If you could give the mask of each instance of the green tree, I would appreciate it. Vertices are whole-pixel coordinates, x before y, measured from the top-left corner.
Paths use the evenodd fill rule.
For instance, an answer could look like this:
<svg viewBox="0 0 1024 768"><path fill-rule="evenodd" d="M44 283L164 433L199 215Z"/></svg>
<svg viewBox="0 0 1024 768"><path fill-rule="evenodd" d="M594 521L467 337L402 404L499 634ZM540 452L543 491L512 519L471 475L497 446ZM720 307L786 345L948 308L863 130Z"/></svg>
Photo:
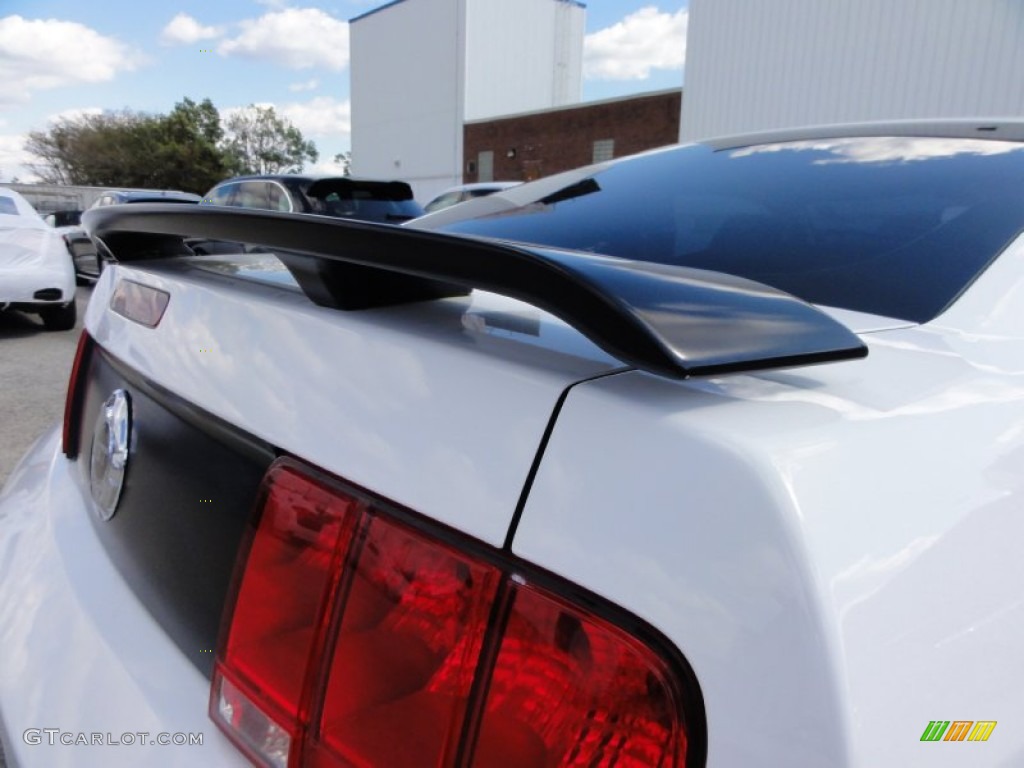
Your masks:
<svg viewBox="0 0 1024 768"><path fill-rule="evenodd" d="M237 111L225 121L225 138L221 144L222 148L230 158L236 172L242 174L261 174L302 171L306 161L316 162L319 156L314 142L305 140L300 131L285 118L278 115L272 106L251 105Z"/></svg>
<svg viewBox="0 0 1024 768"><path fill-rule="evenodd" d="M162 188L181 189L202 194L231 173L232 169L230 158L219 145L224 138L219 114L209 98L198 104L187 98L177 104L171 112L160 119L160 142L153 164L160 168L164 182Z"/></svg>
<svg viewBox="0 0 1024 768"><path fill-rule="evenodd" d="M351 164L352 160L351 151L346 151L341 153L337 153L333 158L333 163L343 166L342 175L347 177L351 175Z"/></svg>
<svg viewBox="0 0 1024 768"><path fill-rule="evenodd" d="M169 118L182 120L194 134L213 145L219 144L224 136L220 114L208 97L198 104L191 99L187 97L182 101L176 104L174 110L170 113Z"/></svg>
<svg viewBox="0 0 1024 768"><path fill-rule="evenodd" d="M318 155L314 143L305 140L299 131L270 108L249 107L223 123L219 112L208 98L198 102L186 97L167 114L151 114L127 110L61 119L44 131L30 132L25 148L39 160L32 167L42 180L48 183L186 190L202 194L226 177L240 173L301 169L305 160L316 161Z"/></svg>
<svg viewBox="0 0 1024 768"><path fill-rule="evenodd" d="M161 147L161 125L158 117L126 110L61 119L46 132L30 132L25 146L28 151L43 161L32 168L45 181L53 183L84 184L102 186L153 186L159 183L160 167L153 161Z"/></svg>
<svg viewBox="0 0 1024 768"><path fill-rule="evenodd" d="M31 131L25 146L40 162L31 166L43 181L50 183L164 189L178 189L203 193L229 173L230 168L225 155L218 147L219 118L213 119L216 111L209 99L198 105L187 99L167 115L154 115L126 110L59 120L46 131Z"/></svg>
<svg viewBox="0 0 1024 768"><path fill-rule="evenodd" d="M73 184L72 160L73 154L71 146L74 142L72 121L62 118L47 132L34 131L29 133L23 148L40 161L28 165L43 182L53 184Z"/></svg>

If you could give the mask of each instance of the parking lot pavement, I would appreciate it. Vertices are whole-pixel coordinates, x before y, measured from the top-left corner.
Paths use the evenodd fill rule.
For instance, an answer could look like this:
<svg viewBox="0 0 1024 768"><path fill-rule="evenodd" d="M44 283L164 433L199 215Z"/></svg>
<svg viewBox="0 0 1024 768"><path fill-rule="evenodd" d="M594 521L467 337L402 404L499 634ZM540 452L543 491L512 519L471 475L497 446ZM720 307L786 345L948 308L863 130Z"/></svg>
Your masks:
<svg viewBox="0 0 1024 768"><path fill-rule="evenodd" d="M4 482L18 461L36 438L52 424L62 418L67 383L85 310L91 291L89 287L78 287L77 294L79 320L74 331L46 332L38 316L13 312L0 312L0 486Z"/></svg>

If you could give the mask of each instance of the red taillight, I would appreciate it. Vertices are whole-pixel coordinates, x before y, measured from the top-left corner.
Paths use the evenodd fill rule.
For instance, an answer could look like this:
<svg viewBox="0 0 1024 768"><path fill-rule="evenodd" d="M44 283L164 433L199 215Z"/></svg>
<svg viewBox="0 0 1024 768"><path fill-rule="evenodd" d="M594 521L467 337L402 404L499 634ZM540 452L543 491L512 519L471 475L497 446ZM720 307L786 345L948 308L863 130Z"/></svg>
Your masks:
<svg viewBox="0 0 1024 768"><path fill-rule="evenodd" d="M352 563L350 589L341 610L341 623L331 651L322 710L309 746L312 766L449 765L458 747L466 705L500 575L498 568L473 561L440 543L375 514L369 517L359 553Z"/></svg>
<svg viewBox="0 0 1024 768"><path fill-rule="evenodd" d="M301 736L300 729L308 720L308 702L303 697L313 661L319 659L343 558L347 552L359 517L355 500L334 494L286 466L275 465L269 472L263 488L261 513L250 543L246 565L238 583L232 623L222 646L215 672L213 716L252 758L266 758L269 765L284 765Z"/></svg>
<svg viewBox="0 0 1024 768"><path fill-rule="evenodd" d="M574 601L547 575L537 584L522 575L531 569L449 532L435 536L361 493L312 476L287 458L272 466L261 492L262 501L249 547L241 556L234 601L215 666L210 716L257 765L323 768L394 766L639 767L680 768L687 765L687 726L701 717L695 683L678 664L587 607L600 603L592 596Z"/></svg>
<svg viewBox="0 0 1024 768"><path fill-rule="evenodd" d="M476 764L483 766L584 766L591 768L642 768L685 765L687 735L677 714L682 710L667 667L656 654L620 629L532 586L517 587L512 609L493 670L475 754Z"/></svg>
<svg viewBox="0 0 1024 768"><path fill-rule="evenodd" d="M92 341L87 332L83 330L79 339L70 375L65 403L62 438L62 451L70 459L76 458L78 451L79 420L81 416L81 403L84 393L83 382L80 377L88 367L88 361L92 345Z"/></svg>

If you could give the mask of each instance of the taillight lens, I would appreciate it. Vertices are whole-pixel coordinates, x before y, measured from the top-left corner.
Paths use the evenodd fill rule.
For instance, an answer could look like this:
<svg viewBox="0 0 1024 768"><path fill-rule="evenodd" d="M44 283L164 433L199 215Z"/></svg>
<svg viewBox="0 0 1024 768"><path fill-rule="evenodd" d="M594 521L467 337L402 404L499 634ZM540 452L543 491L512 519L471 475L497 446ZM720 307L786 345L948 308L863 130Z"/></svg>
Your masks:
<svg viewBox="0 0 1024 768"><path fill-rule="evenodd" d="M677 714L683 709L674 692L669 670L657 655L614 626L582 611L561 599L530 586L516 588L514 601L491 678L475 756L477 765L612 768L643 768L685 765L686 733Z"/></svg>
<svg viewBox="0 0 1024 768"><path fill-rule="evenodd" d="M315 672L309 667L320 655L323 636L331 616L330 606L341 569L341 560L348 551L358 516L356 500L334 494L289 467L273 466L263 486L262 508L238 585L233 617L215 669L213 715L244 751L270 765L286 765L294 745L299 742L301 725L308 721L308 702L303 697L307 677Z"/></svg>
<svg viewBox="0 0 1024 768"><path fill-rule="evenodd" d="M408 515L284 459L275 463L264 482L252 536L239 561L234 601L218 653L211 698L211 717L258 766L327 768L393 766L637 767L681 768L694 764L693 729L702 716L695 683L679 658L671 659L595 612L596 598L570 599L571 589L545 576L533 584L526 566L450 532L431 533Z"/></svg>
<svg viewBox="0 0 1024 768"><path fill-rule="evenodd" d="M92 344L91 338L84 329L79 338L69 379L64 412L62 436L62 451L70 459L76 458L78 451L79 423L81 416L81 407L84 394L84 381L82 377L88 367Z"/></svg>
<svg viewBox="0 0 1024 768"><path fill-rule="evenodd" d="M312 740L312 766L440 766L450 764L457 749L468 698L488 622L489 611L501 577L497 568L472 560L409 529L375 515L368 520L360 552L352 565L350 590L343 605L340 629L333 644L319 727Z"/></svg>

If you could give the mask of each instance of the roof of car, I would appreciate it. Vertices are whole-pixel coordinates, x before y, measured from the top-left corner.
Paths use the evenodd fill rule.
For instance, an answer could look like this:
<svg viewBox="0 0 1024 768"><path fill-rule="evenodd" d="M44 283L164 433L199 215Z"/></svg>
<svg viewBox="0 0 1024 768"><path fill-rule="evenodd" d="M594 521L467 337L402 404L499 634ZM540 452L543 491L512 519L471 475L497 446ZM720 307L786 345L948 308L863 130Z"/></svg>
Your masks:
<svg viewBox="0 0 1024 768"><path fill-rule="evenodd" d="M157 202L168 199L179 200L198 201L202 199L200 195L177 190L111 190L107 194L113 195L123 200L140 201L152 201Z"/></svg>
<svg viewBox="0 0 1024 768"><path fill-rule="evenodd" d="M398 180L344 176L339 174L255 174L234 177L218 182L217 186L230 182L249 181L270 180L283 181L288 180L304 182L321 181L327 179L342 179L355 183L387 183Z"/></svg>
<svg viewBox="0 0 1024 768"><path fill-rule="evenodd" d="M488 182L479 182L457 185L446 191L462 190L469 191L481 189L492 189L499 190L506 189L524 183L520 181L492 181Z"/></svg>
<svg viewBox="0 0 1024 768"><path fill-rule="evenodd" d="M1010 141L1024 141L1024 121L1020 118L973 118L912 119L828 124L804 127L775 129L696 140L714 149L726 149L757 145L821 139L885 137L980 139Z"/></svg>

